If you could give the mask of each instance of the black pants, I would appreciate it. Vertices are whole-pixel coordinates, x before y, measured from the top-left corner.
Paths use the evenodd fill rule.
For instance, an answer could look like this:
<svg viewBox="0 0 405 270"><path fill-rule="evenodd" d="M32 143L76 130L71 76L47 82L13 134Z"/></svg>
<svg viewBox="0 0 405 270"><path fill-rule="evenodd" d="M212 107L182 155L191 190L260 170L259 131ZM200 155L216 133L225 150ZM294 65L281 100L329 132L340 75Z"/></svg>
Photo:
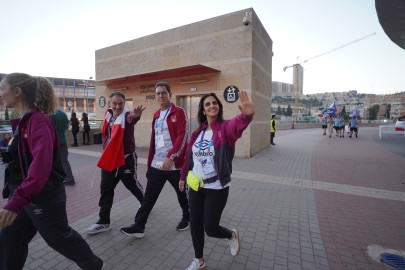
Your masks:
<svg viewBox="0 0 405 270"><path fill-rule="evenodd" d="M85 124L83 130L83 143L84 145L86 140L85 139L87 136L87 143L90 144L90 126L87 124Z"/></svg>
<svg viewBox="0 0 405 270"><path fill-rule="evenodd" d="M220 190L210 189L203 189L200 191L195 191L189 188L189 198L191 219L190 220L191 232L192 240L196 258L203 258L204 240L204 229L208 236L216 238L225 239L225 238L230 239L232 236L232 231L219 225L222 213L226 204L229 192L229 187Z"/></svg>
<svg viewBox="0 0 405 270"><path fill-rule="evenodd" d="M77 129L72 129L72 134L74 141L74 143L73 144L77 146L78 146L77 135L79 131L78 129L76 130Z"/></svg>
<svg viewBox="0 0 405 270"><path fill-rule="evenodd" d="M274 143L275 132L270 132L270 142L271 144Z"/></svg>
<svg viewBox="0 0 405 270"><path fill-rule="evenodd" d="M190 217L187 195L185 192L180 192L179 188L180 170L166 171L161 170L151 167L150 166L146 174L147 180L147 185L145 193L144 199L135 217L135 223L145 226L146 223L149 216L167 180L171 184L176 192L179 203L183 213L183 219L188 221Z"/></svg>
<svg viewBox="0 0 405 270"><path fill-rule="evenodd" d="M74 182L75 182L74 175L73 177L71 166L68 159L68 149L66 144L60 144L60 154L63 167L64 171L66 175L65 180L67 183Z"/></svg>
<svg viewBox="0 0 405 270"><path fill-rule="evenodd" d="M103 263L101 259L94 255L86 241L74 230L68 224L66 209L66 195L64 189L64 185L60 184L57 188L57 195L45 202L37 204L32 204L28 205L20 212L12 225L0 230L0 270L16 270L23 269L28 253L28 245L38 231L48 245L55 250L64 256L73 261L82 269L94 270L101 269Z"/></svg>
<svg viewBox="0 0 405 270"><path fill-rule="evenodd" d="M116 169L111 172L104 170L101 171L101 179L100 190L101 194L99 202L100 210L99 215L99 219L98 224L110 224L110 214L113 203L114 193L115 188L119 181L121 180L125 187L137 198L139 202L143 202L144 192L143 188L137 179L137 157L136 152L127 156L125 160L125 165L120 167Z"/></svg>

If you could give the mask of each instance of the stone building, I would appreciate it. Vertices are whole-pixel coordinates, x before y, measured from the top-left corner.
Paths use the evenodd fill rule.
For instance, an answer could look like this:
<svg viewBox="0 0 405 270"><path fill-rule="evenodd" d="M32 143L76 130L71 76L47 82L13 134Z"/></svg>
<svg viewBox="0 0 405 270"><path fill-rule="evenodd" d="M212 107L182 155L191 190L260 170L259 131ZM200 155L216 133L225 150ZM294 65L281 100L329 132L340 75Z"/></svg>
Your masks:
<svg viewBox="0 0 405 270"><path fill-rule="evenodd" d="M224 106L224 118L229 119L239 113L238 101L231 103L235 93L240 89L246 90L253 98L256 109L254 120L244 133L242 138L238 141L235 155L241 157L250 157L269 145L269 125L271 102L272 68L272 41L253 9L249 8L154 34L101 49L96 51L96 69L98 106L97 118L102 118L107 105L109 93L119 90L126 95L128 107L139 105L147 106L141 120L137 125L135 129L136 142L138 147L149 147L153 112L159 108L154 98L154 84L159 81L167 81L171 86L173 95L172 102L183 107L188 112L190 131L194 130L196 126L196 114L199 100L202 95L211 92L216 93Z"/></svg>

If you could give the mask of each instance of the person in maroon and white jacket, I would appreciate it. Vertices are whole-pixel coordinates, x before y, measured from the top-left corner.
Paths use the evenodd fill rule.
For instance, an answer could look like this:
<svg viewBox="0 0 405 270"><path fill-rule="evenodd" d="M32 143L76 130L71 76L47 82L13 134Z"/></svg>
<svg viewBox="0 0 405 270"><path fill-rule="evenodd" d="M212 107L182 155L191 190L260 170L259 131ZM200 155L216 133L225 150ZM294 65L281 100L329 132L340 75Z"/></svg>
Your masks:
<svg viewBox="0 0 405 270"><path fill-rule="evenodd" d="M187 143L187 119L185 111L181 108L171 103L171 97L172 95L169 84L164 82L158 82L155 87L155 94L160 107L154 114L152 124L152 130L148 161L148 169L146 175L148 181L143 201L135 217L135 223L128 227L122 228L120 231L126 235L140 238L144 237L145 224L167 180L172 185L177 194L178 200L183 212L182 218L177 227L177 231L186 230L189 226L189 217L190 219L188 200L186 194L180 191L178 183L180 176L180 170L184 162L184 155Z"/></svg>
<svg viewBox="0 0 405 270"><path fill-rule="evenodd" d="M28 253L28 245L38 231L49 246L67 258L73 261L82 269L97 270L103 268L103 261L94 254L84 239L73 229L68 224L66 209L66 194L63 182L65 174L60 157L60 146L55 127L48 114L53 114L55 107L55 93L48 79L41 77L35 77L21 73L13 73L5 76L0 83L0 97L6 108L14 108L22 117L12 122L14 136L10 146L9 153L12 161L17 164L14 169L7 186L9 193L9 200L0 211L0 269L11 269L16 270L23 269Z"/></svg>
<svg viewBox="0 0 405 270"><path fill-rule="evenodd" d="M252 120L255 112L253 102L244 90L239 93L240 100L239 109L242 113L229 120L223 120L223 105L214 93L210 93L202 96L199 104L197 116L199 127L192 133L190 141L187 148L185 162L181 171L179 186L180 191L185 191L185 184L187 176L190 171L203 180L204 185L197 190L188 189L191 218L190 223L192 240L195 253L195 257L187 269L189 270L206 269L205 259L203 255L204 243L204 230L208 236L223 239L227 239L230 247L231 255L235 256L239 254L240 247L239 234L236 229L229 229L219 225L223 209L225 208L231 184L232 162L234 156L236 140L241 137L243 132L248 126Z"/></svg>

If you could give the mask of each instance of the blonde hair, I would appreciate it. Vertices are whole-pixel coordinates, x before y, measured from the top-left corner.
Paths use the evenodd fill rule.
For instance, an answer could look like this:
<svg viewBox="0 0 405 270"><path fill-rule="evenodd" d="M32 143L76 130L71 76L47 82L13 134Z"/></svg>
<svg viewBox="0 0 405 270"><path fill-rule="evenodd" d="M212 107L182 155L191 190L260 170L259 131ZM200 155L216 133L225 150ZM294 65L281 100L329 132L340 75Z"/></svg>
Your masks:
<svg viewBox="0 0 405 270"><path fill-rule="evenodd" d="M13 92L17 86L21 89L26 101L29 106L35 106L42 112L46 114L53 114L55 110L57 100L52 85L48 79L43 77L34 77L27 74L21 73L13 73L6 75L5 80L10 84L10 88Z"/></svg>

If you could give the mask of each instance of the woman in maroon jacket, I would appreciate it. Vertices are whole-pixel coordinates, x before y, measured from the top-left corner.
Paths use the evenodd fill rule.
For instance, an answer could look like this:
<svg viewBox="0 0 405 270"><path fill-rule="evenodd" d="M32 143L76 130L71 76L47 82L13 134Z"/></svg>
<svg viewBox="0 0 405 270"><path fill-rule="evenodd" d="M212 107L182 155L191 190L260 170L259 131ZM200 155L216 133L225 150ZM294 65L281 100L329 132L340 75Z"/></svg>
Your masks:
<svg viewBox="0 0 405 270"><path fill-rule="evenodd" d="M23 269L28 252L28 244L38 231L49 246L74 262L83 269L102 269L103 261L95 255L82 237L68 225L66 209L66 195L63 180L65 175L60 158L59 144L54 124L48 115L53 113L56 101L55 96L51 83L45 78L32 76L20 73L13 73L6 76L0 83L0 89L1 97L6 107L16 109L22 116L15 125L14 138L10 145L10 155L13 161L18 163L20 179L13 179L14 185L9 187L11 195L6 205L0 211L0 269L10 269L14 270Z"/></svg>
<svg viewBox="0 0 405 270"><path fill-rule="evenodd" d="M204 269L206 266L203 254L204 244L204 230L208 236L223 239L228 239L231 253L234 256L238 255L240 249L239 234L235 228L231 230L219 225L223 209L225 208L231 183L232 163L234 155L236 141L241 137L243 132L253 119L254 111L253 101L249 99L248 95L244 90L239 93L240 101L239 109L242 113L231 119L225 121L223 118L223 108L222 104L216 95L212 93L202 96L199 104L197 116L199 127L193 132L185 154L185 162L182 168L179 185L181 191L185 191L185 184L186 176L191 172L204 181L204 187L194 190L192 188L188 189L190 212L190 217L191 235L195 253L195 257L190 265L187 269L191 270Z"/></svg>

